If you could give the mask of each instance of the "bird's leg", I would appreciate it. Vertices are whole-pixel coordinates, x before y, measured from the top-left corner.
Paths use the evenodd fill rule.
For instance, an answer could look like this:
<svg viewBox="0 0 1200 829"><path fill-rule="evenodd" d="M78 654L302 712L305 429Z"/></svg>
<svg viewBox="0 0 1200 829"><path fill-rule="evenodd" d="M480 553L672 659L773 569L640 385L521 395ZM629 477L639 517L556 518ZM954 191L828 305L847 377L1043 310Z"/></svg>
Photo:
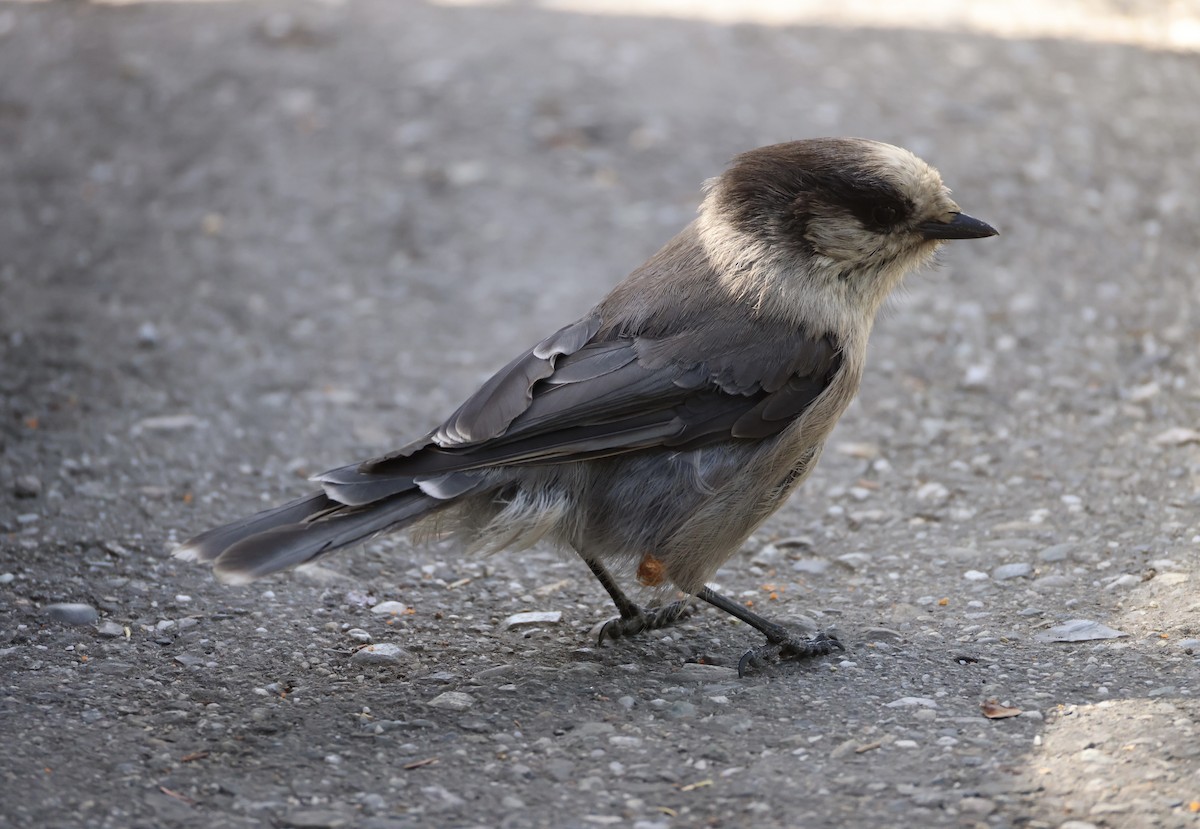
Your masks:
<svg viewBox="0 0 1200 829"><path fill-rule="evenodd" d="M766 636L767 644L752 649L742 656L738 664L738 672L740 677L745 675L747 668L759 665L763 661L777 658L798 659L829 654L835 650L844 650L843 645L834 637L820 631L812 638L799 637L786 628L755 613L743 606L704 586L696 596L755 628Z"/></svg>
<svg viewBox="0 0 1200 829"><path fill-rule="evenodd" d="M607 570L599 563L589 559L585 559L588 566L612 599L620 616L607 622L600 629L599 642L634 635L643 631L659 629L670 625L689 615L692 611L691 604L683 601L678 601L659 607L643 609L627 597Z"/></svg>

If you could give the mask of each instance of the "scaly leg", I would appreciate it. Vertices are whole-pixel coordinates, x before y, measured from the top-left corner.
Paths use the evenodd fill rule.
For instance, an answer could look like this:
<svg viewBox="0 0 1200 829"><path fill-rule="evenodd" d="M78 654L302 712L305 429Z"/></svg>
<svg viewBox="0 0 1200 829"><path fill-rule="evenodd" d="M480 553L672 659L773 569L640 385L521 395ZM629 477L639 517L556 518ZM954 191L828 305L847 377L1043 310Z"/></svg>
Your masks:
<svg viewBox="0 0 1200 829"><path fill-rule="evenodd" d="M683 601L677 601L660 607L643 609L627 597L610 574L600 563L585 559L588 566L612 599L620 616L604 624L600 631L599 638L600 644L609 638L614 640L649 630L656 630L671 625L692 613L692 605Z"/></svg>
<svg viewBox="0 0 1200 829"><path fill-rule="evenodd" d="M835 638L823 632L819 632L811 639L798 637L786 628L759 615L705 586L696 595L701 599L726 612L758 630L766 636L767 644L750 650L739 659L738 668L739 677L744 676L748 667L760 665L763 661L777 658L800 659L828 654L836 650L844 650L844 646Z"/></svg>

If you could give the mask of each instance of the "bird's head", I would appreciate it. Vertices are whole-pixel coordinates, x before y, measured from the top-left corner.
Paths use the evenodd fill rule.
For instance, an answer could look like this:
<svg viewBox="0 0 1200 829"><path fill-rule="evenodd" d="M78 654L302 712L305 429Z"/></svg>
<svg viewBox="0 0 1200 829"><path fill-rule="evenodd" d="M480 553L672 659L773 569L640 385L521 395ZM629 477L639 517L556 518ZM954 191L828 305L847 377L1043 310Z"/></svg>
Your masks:
<svg viewBox="0 0 1200 829"><path fill-rule="evenodd" d="M809 306L820 293L827 302L844 297L847 312L865 312L871 316L904 275L928 261L945 240L989 237L998 232L988 224L962 213L936 170L909 151L881 142L855 138L827 138L789 142L759 148L739 155L722 175L709 181L700 223L702 238L710 256L735 293L764 307L791 310L804 318L800 305Z"/></svg>

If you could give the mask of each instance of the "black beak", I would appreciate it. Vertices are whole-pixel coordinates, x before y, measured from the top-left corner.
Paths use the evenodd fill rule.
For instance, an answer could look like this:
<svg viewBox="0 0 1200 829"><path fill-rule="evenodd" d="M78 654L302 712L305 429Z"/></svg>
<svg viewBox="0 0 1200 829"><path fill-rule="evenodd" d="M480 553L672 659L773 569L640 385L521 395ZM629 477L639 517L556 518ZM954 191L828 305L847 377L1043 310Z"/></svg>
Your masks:
<svg viewBox="0 0 1200 829"><path fill-rule="evenodd" d="M925 240L950 240L984 238L998 235L998 231L987 223L962 213L956 213L950 222L934 221L924 222L917 227Z"/></svg>

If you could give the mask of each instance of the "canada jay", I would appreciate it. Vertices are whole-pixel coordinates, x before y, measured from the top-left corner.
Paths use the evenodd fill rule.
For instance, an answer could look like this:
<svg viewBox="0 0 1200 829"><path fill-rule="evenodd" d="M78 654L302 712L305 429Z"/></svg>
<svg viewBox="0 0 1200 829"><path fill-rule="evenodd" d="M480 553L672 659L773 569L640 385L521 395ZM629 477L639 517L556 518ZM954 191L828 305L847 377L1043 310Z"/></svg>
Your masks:
<svg viewBox="0 0 1200 829"><path fill-rule="evenodd" d="M602 628L601 641L669 625L688 609L684 602L641 608L620 589L611 568L634 574L645 585L672 585L737 617L766 635L767 643L743 656L739 671L761 657L805 657L842 647L831 636L802 637L706 587L716 571L811 472L829 434L859 388L870 334L878 309L904 275L930 260L944 241L994 236L996 229L961 212L936 170L902 148L864 139L817 139L778 144L746 152L708 184L697 218L583 316L542 340L498 371L438 428L390 454L316 475L320 491L202 534L177 549L179 557L212 563L218 578L238 584L308 562L376 534L414 526L459 534L476 549L525 548L544 538L577 551L615 602L619 615Z"/></svg>

